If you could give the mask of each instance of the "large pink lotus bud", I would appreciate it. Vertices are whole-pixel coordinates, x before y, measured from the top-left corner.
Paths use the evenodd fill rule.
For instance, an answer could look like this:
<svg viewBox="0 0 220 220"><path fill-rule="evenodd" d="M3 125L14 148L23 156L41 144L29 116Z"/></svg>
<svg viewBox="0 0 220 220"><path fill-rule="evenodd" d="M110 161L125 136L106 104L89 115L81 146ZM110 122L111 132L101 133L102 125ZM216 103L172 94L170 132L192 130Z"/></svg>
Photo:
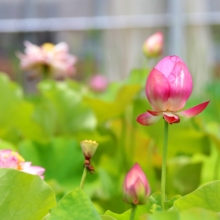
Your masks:
<svg viewBox="0 0 220 220"><path fill-rule="evenodd" d="M163 34L160 32L158 32L156 33L151 36L144 42L143 46L143 50L144 54L148 57L156 57L160 55L162 53L163 49Z"/></svg>
<svg viewBox="0 0 220 220"><path fill-rule="evenodd" d="M181 115L187 117L192 117L197 115L203 111L208 105L209 101L207 101L187 110L179 111L184 107L186 102L190 96L193 88L193 84L191 75L187 67L183 61L177 56L167 56L160 61L153 69L150 73L147 79L146 86L146 95L150 103L153 110L149 110L137 117L137 122L143 125L149 125L153 124L159 120L162 116L169 124L175 123L179 123L180 119L178 115Z"/></svg>
<svg viewBox="0 0 220 220"><path fill-rule="evenodd" d="M136 163L127 174L124 181L123 188L124 200L128 203L136 205L145 203L147 198L150 194L150 189L149 184L145 175L142 170L140 166Z"/></svg>
<svg viewBox="0 0 220 220"><path fill-rule="evenodd" d="M42 179L44 178L43 174L45 171L45 169L41 167L37 166L33 166L32 167L31 162L25 162L23 158L18 153L9 149L7 150L0 150L0 167L5 168L10 168L15 169L28 173L35 175L39 175Z"/></svg>

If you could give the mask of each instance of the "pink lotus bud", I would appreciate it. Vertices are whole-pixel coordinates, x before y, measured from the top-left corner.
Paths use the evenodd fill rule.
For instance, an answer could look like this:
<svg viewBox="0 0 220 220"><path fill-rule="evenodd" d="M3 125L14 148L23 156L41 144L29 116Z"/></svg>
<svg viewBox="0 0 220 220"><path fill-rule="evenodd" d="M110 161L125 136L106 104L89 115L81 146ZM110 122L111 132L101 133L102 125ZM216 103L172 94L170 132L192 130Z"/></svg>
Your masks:
<svg viewBox="0 0 220 220"><path fill-rule="evenodd" d="M140 166L136 163L127 174L124 181L123 188L124 200L128 203L136 205L145 203L147 198L150 194L150 189L149 184L144 173L143 172Z"/></svg>
<svg viewBox="0 0 220 220"><path fill-rule="evenodd" d="M95 75L91 77L93 78L90 79L90 83L89 84L91 89L96 92L102 92L106 90L108 85L108 81L105 76L98 74Z"/></svg>
<svg viewBox="0 0 220 220"><path fill-rule="evenodd" d="M189 117L195 116L202 112L208 105L209 101L200 104L194 107L184 111L180 111L184 106L191 94L193 86L192 78L190 73L187 67L183 61L177 56L167 56L160 61L153 69L148 76L146 84L146 95L150 103L153 110L148 110L144 113L138 116L137 121L138 122L143 125L150 125L156 123L162 116L169 124L181 122L178 115Z"/></svg>
<svg viewBox="0 0 220 220"><path fill-rule="evenodd" d="M84 155L85 159L90 160L93 156L98 146L98 143L95 141L89 140L85 140L81 142L80 145L81 145L82 151Z"/></svg>
<svg viewBox="0 0 220 220"><path fill-rule="evenodd" d="M25 54L18 53L18 57L20 58L21 62L21 68L25 70L36 71L41 73L42 74L48 74L57 77L63 77L68 76L74 74L75 70L74 66L77 60L76 57L69 54L69 49L67 44L63 42L60 43L56 45L54 45L50 43L46 43L39 47L29 42L25 42L26 49L25 50ZM41 72L47 69L48 73Z"/></svg>
<svg viewBox="0 0 220 220"><path fill-rule="evenodd" d="M36 175L39 175L42 179L44 178L43 174L45 171L45 169L41 167L37 166L31 166L31 162L24 162L24 159L18 153L13 151L9 149L10 150L0 150L0 167L5 168L10 168L15 169L28 173Z"/></svg>
<svg viewBox="0 0 220 220"><path fill-rule="evenodd" d="M160 55L162 53L163 49L163 34L160 32L158 32L156 33L151 36L144 42L143 46L143 50L144 54L148 57L156 57Z"/></svg>

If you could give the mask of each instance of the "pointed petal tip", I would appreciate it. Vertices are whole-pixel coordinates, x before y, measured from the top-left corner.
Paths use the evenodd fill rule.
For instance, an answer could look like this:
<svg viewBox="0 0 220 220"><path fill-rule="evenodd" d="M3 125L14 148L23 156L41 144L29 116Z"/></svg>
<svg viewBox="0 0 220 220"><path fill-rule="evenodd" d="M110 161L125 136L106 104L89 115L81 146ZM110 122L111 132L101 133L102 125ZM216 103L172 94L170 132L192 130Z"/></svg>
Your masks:
<svg viewBox="0 0 220 220"><path fill-rule="evenodd" d="M155 116L149 113L150 112L146 112L142 114L137 117L136 121L140 124L146 126L152 125L153 124L157 122L161 117L161 115Z"/></svg>
<svg viewBox="0 0 220 220"><path fill-rule="evenodd" d="M208 105L210 101L211 100L204 102L193 107L189 109L183 111L179 113L181 115L185 117L192 117L197 115L201 113Z"/></svg>

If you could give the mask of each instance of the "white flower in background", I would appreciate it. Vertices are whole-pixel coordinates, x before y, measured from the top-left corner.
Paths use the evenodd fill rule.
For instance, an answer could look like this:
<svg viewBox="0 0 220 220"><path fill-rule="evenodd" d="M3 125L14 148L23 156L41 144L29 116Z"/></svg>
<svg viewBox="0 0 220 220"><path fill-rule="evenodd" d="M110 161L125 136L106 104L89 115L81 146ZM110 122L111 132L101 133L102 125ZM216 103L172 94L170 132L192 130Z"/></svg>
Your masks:
<svg viewBox="0 0 220 220"><path fill-rule="evenodd" d="M56 45L49 43L45 43L41 46L40 47L31 43L26 41L25 43L24 43L26 47L24 53L24 54L19 53L18 56L21 61L21 68L24 70L33 71L37 71L37 73L41 72L40 73L51 76L60 77L70 76L75 73L75 66L74 66L77 60L77 58L69 53L69 49L68 45L64 42L59 43Z"/></svg>

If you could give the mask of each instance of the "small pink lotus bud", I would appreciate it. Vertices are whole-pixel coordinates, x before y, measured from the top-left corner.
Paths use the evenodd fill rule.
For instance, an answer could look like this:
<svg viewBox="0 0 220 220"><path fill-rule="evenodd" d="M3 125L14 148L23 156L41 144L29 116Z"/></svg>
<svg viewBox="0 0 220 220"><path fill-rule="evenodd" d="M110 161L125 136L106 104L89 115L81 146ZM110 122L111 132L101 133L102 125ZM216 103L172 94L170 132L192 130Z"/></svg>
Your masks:
<svg viewBox="0 0 220 220"><path fill-rule="evenodd" d="M108 85L108 81L106 77L102 75L98 74L94 75L90 80L90 83L89 84L91 89L96 92L102 92L106 90Z"/></svg>
<svg viewBox="0 0 220 220"><path fill-rule="evenodd" d="M89 140L85 140L80 143L81 145L82 151L84 155L85 159L90 160L93 156L98 146L98 143L95 141Z"/></svg>
<svg viewBox="0 0 220 220"><path fill-rule="evenodd" d="M144 42L143 46L143 50L144 54L148 57L156 57L160 55L162 53L163 49L163 34L160 32L158 32L156 33L151 36Z"/></svg>
<svg viewBox="0 0 220 220"><path fill-rule="evenodd" d="M140 204L144 204L146 201L146 200L150 193L150 187L146 177L138 163L136 163L127 174L125 178L123 186L123 190L124 198L125 202L136 205Z"/></svg>

